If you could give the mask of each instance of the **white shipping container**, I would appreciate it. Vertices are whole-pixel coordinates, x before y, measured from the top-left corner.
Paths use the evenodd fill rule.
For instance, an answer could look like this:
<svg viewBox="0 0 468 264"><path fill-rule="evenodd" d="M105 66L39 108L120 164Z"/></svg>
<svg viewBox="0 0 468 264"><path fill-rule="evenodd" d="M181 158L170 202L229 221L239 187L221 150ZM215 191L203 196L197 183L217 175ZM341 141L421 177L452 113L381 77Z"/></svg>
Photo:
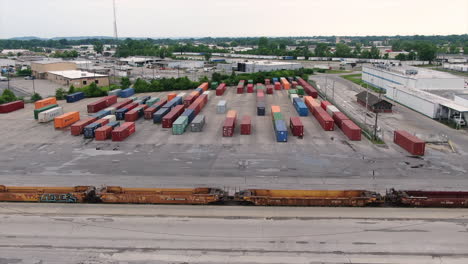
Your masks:
<svg viewBox="0 0 468 264"><path fill-rule="evenodd" d="M296 94L291 94L290 98L292 103L294 103L294 98L301 98Z"/></svg>
<svg viewBox="0 0 468 264"><path fill-rule="evenodd" d="M211 92L210 91L206 91L202 93L205 94L206 94L208 99L209 100L211 96Z"/></svg>
<svg viewBox="0 0 468 264"><path fill-rule="evenodd" d="M109 122L115 122L116 120L116 116L114 115L108 115L102 118L103 119L109 119Z"/></svg>
<svg viewBox="0 0 468 264"><path fill-rule="evenodd" d="M181 93L180 93L176 96L184 98L186 94L187 93L183 92Z"/></svg>
<svg viewBox="0 0 468 264"><path fill-rule="evenodd" d="M104 109L106 112L107 110L111 112L112 116L113 114L114 116L116 109L115 107L109 107Z"/></svg>
<svg viewBox="0 0 468 264"><path fill-rule="evenodd" d="M330 116L334 116L332 115L336 112L340 112L340 110L334 106L332 105L327 105L326 110Z"/></svg>
<svg viewBox="0 0 468 264"><path fill-rule="evenodd" d="M39 113L38 117L38 121L41 123L43 123L51 121L56 117L63 114L63 108L61 107L56 107Z"/></svg>

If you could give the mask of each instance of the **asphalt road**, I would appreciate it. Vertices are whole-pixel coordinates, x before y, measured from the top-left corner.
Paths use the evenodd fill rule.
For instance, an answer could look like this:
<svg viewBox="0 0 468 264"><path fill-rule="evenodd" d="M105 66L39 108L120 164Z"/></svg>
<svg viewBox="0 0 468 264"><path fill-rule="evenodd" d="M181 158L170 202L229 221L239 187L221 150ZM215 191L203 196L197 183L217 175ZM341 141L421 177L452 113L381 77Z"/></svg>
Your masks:
<svg viewBox="0 0 468 264"><path fill-rule="evenodd" d="M348 208L274 208L268 207L164 206L91 205L13 204L1 203L0 208L0 263L252 263L448 263L468 263L468 211L461 209L448 210L442 209Z"/></svg>

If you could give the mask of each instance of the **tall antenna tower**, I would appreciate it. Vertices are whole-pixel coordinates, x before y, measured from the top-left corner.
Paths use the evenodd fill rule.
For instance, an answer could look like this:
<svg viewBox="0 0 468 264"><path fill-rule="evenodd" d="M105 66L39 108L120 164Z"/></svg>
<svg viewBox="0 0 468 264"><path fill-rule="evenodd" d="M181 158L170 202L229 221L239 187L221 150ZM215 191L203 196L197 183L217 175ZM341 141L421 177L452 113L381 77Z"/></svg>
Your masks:
<svg viewBox="0 0 468 264"><path fill-rule="evenodd" d="M113 0L113 6L114 22L114 37L117 41L118 40L117 25L116 11L115 4L115 0Z"/></svg>

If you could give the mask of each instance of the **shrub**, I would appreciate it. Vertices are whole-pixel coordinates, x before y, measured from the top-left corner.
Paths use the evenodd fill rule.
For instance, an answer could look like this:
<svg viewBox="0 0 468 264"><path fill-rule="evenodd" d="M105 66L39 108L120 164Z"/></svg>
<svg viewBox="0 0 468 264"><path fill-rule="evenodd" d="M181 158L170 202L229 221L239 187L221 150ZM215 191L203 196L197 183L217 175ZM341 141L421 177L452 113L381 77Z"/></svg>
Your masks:
<svg viewBox="0 0 468 264"><path fill-rule="evenodd" d="M34 93L31 97L31 101L34 102L38 101L39 100L43 99L38 93Z"/></svg>
<svg viewBox="0 0 468 264"><path fill-rule="evenodd" d="M58 88L57 90L56 88L56 92L55 95L56 99L61 100L63 100L65 97L66 93L64 89L62 88Z"/></svg>

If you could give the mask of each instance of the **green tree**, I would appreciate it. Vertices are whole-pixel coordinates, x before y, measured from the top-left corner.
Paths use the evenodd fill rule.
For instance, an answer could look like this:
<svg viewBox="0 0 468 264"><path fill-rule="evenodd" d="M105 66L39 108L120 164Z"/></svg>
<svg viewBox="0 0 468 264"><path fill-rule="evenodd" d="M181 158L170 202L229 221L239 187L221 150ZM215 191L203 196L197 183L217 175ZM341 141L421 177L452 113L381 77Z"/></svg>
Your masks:
<svg viewBox="0 0 468 264"><path fill-rule="evenodd" d="M9 102L16 101L17 99L17 98L14 93L10 90L9 89L5 89L3 92L1 97L2 97L5 102Z"/></svg>
<svg viewBox="0 0 468 264"><path fill-rule="evenodd" d="M144 80L139 78L134 82L133 88L136 90L134 91L140 93L143 92L149 92L150 84Z"/></svg>
<svg viewBox="0 0 468 264"><path fill-rule="evenodd" d="M95 50L98 54L102 54L104 46L102 42L98 41L93 45L94 52Z"/></svg>
<svg viewBox="0 0 468 264"><path fill-rule="evenodd" d="M336 48L335 53L336 57L345 57L343 58L351 57L351 49L348 45L340 43L338 43L337 45L336 43Z"/></svg>
<svg viewBox="0 0 468 264"><path fill-rule="evenodd" d="M34 93L31 97L31 101L34 102L35 102L42 99L42 96L37 93Z"/></svg>
<svg viewBox="0 0 468 264"><path fill-rule="evenodd" d="M411 51L407 56L407 60L415 60L416 58L416 53L413 51Z"/></svg>
<svg viewBox="0 0 468 264"><path fill-rule="evenodd" d="M212 56L212 54L208 52L204 53L204 55L205 61L209 61Z"/></svg>
<svg viewBox="0 0 468 264"><path fill-rule="evenodd" d="M379 59L380 57L380 53L379 49L375 46L372 46L370 52L370 58L375 59Z"/></svg>
<svg viewBox="0 0 468 264"><path fill-rule="evenodd" d="M259 49L263 48L267 48L269 44L268 38L264 37L260 37L258 41L258 47Z"/></svg>
<svg viewBox="0 0 468 264"><path fill-rule="evenodd" d="M387 53L385 53L383 57L383 59L389 59L389 54Z"/></svg>
<svg viewBox="0 0 468 264"><path fill-rule="evenodd" d="M404 53L400 53L394 58L401 61L405 61L407 58L407 57Z"/></svg>
<svg viewBox="0 0 468 264"><path fill-rule="evenodd" d="M325 57L327 52L329 49L328 45L324 43L320 43L316 45L315 52L315 56L320 57Z"/></svg>
<svg viewBox="0 0 468 264"><path fill-rule="evenodd" d="M418 54L419 59L421 60L428 61L431 63L436 57L437 47L433 43L425 42L421 42L416 46L416 50Z"/></svg>
<svg viewBox="0 0 468 264"><path fill-rule="evenodd" d="M65 93L66 93L64 89L63 88L60 88L56 89L55 97L59 100L63 100L65 97Z"/></svg>
<svg viewBox="0 0 468 264"><path fill-rule="evenodd" d="M72 85L69 87L68 94L72 94L75 93L75 87Z"/></svg>
<svg viewBox="0 0 468 264"><path fill-rule="evenodd" d="M460 51L459 47L455 44L451 44L449 47L449 53L452 54L459 54L460 52Z"/></svg>
<svg viewBox="0 0 468 264"><path fill-rule="evenodd" d="M127 77L122 77L120 82L122 89L125 89L130 87L131 86L131 82L129 78Z"/></svg>
<svg viewBox="0 0 468 264"><path fill-rule="evenodd" d="M463 52L465 55L468 54L468 44L466 44L463 48Z"/></svg>

